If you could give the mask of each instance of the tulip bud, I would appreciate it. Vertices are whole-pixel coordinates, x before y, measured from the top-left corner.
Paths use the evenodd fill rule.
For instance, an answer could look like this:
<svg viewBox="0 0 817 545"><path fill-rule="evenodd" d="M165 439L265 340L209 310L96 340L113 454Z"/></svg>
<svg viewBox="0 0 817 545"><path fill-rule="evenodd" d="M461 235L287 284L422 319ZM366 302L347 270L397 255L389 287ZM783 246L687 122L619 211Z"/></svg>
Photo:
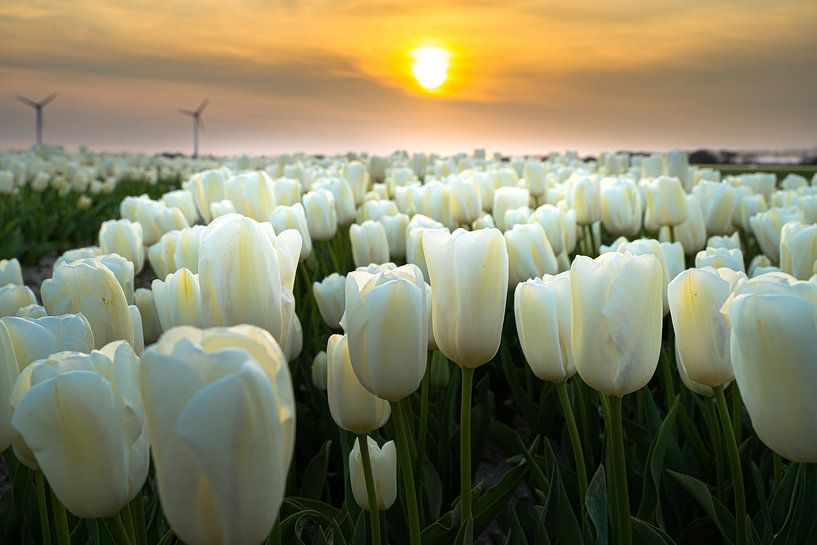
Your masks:
<svg viewBox="0 0 817 545"><path fill-rule="evenodd" d="M425 373L428 347L427 299L423 277L418 267L410 264L374 275L361 271L350 272L346 279L346 310L342 324L347 336L349 353L354 371L363 387L378 397L390 401L398 401L416 391Z"/></svg>
<svg viewBox="0 0 817 545"><path fill-rule="evenodd" d="M732 229L732 219L737 202L735 196L735 189L727 182L712 182L704 180L693 190L698 195L708 235L730 233Z"/></svg>
<svg viewBox="0 0 817 545"><path fill-rule="evenodd" d="M532 278L540 277L545 274L556 274L558 270L558 263L543 228L537 222L528 224L517 225L504 233L508 256L509 266L509 290L513 290L519 283Z"/></svg>
<svg viewBox="0 0 817 545"><path fill-rule="evenodd" d="M301 198L302 186L300 180L289 178L280 178L274 182L273 190L275 197L275 202L280 206L291 206L300 202Z"/></svg>
<svg viewBox="0 0 817 545"><path fill-rule="evenodd" d="M817 285L810 282L797 282L791 277L769 274L747 281L723 307L732 327L730 347L735 378L755 431L760 439L770 448L782 456L795 462L806 463L817 463L817 398L813 395L817 385L817 370L814 365L814 356L817 352L817 330L814 325L817 312Z"/></svg>
<svg viewBox="0 0 817 545"><path fill-rule="evenodd" d="M644 387L654 374L659 359L662 323L662 269L659 260L653 255L634 256L628 253L605 253L594 260L584 256L576 256L570 272L571 298L572 351L576 368L583 381L593 388L608 395L623 396Z"/></svg>
<svg viewBox="0 0 817 545"><path fill-rule="evenodd" d="M333 195L336 214L337 224L344 227L350 225L355 220L356 211L354 197L351 187L346 180L334 178L320 187L329 190Z"/></svg>
<svg viewBox="0 0 817 545"><path fill-rule="evenodd" d="M696 268L708 267L719 268L725 267L736 271L745 272L745 269L742 252L738 249L715 248L709 247L705 251L701 251L696 254L695 263Z"/></svg>
<svg viewBox="0 0 817 545"><path fill-rule="evenodd" d="M99 231L99 238L100 248L103 254L117 253L130 261L133 265L134 273L138 274L144 266L144 248L141 224L132 222L126 219L120 220L111 220L103 222Z"/></svg>
<svg viewBox="0 0 817 545"><path fill-rule="evenodd" d="M46 358L52 354L66 350L88 352L93 349L93 336L90 325L82 313L63 316L51 316L35 319L8 317L0 319L0 453L10 445L15 433L11 426L11 408L8 403L14 385L20 372L33 361Z"/></svg>
<svg viewBox="0 0 817 545"><path fill-rule="evenodd" d="M472 223L471 228L474 231L482 229L490 229L495 228L495 224L492 215L488 214L484 214Z"/></svg>
<svg viewBox="0 0 817 545"><path fill-rule="evenodd" d="M367 435L366 437L376 498L378 503L377 510L382 511L388 510L394 503L397 497L397 453L394 441L387 441L381 449L375 440ZM363 511L370 510L363 466L358 438L349 454L349 474L354 500Z"/></svg>
<svg viewBox="0 0 817 545"><path fill-rule="evenodd" d="M166 192L161 198L168 208L178 208L183 214L188 225L194 225L199 219L199 215L191 192L187 190L183 189Z"/></svg>
<svg viewBox="0 0 817 545"><path fill-rule="evenodd" d="M693 195L686 195L687 211L688 212L686 221L674 227L674 241L680 242L684 249L685 255L693 255L699 250L704 248L707 240L706 229L701 209L699 205L697 197ZM662 228L660 237L662 241L669 240L669 229ZM645 229L647 227L645 217Z"/></svg>
<svg viewBox="0 0 817 545"><path fill-rule="evenodd" d="M750 218L758 213L765 212L767 208L766 200L762 194L753 194L751 195L745 195L738 203L735 209L733 223L747 233L752 233L752 228L750 222Z"/></svg>
<svg viewBox="0 0 817 545"><path fill-rule="evenodd" d="M0 317L9 316L15 316L20 309L37 303L36 298L31 289L23 285L7 284L0 288Z"/></svg>
<svg viewBox="0 0 817 545"><path fill-rule="evenodd" d="M50 315L57 315L81 312L88 320L91 326L96 347L100 348L115 340L125 340L134 345L133 323L125 295L113 272L106 266L91 259L86 259L61 265L56 269L53 277L44 281L41 288L43 303Z"/></svg>
<svg viewBox="0 0 817 545"><path fill-rule="evenodd" d="M0 287L5 286L8 284L20 285L24 285L20 263L15 257L9 260L6 259L0 260Z"/></svg>
<svg viewBox="0 0 817 545"><path fill-rule="evenodd" d="M621 253L627 252L633 255L654 255L660 264L662 275L662 301L663 315L666 315L669 311L667 296L667 286L670 280L669 269L663 249L662 245L654 239L638 239L638 240L621 244L617 251Z"/></svg>
<svg viewBox="0 0 817 545"><path fill-rule="evenodd" d="M599 180L595 177L581 177L572 184L571 188L570 201L576 213L576 220L579 225L591 225L601 220L602 215L600 193L600 187Z"/></svg>
<svg viewBox="0 0 817 545"><path fill-rule="evenodd" d="M570 318L570 277L568 271L555 276L547 275L542 278L535 278L518 284L514 293L514 314L518 336L527 362L533 372L539 379L554 382L561 382L567 380L576 372L572 356Z"/></svg>
<svg viewBox="0 0 817 545"><path fill-rule="evenodd" d="M17 381L10 402L13 408L12 424L44 473L56 496L75 515L82 518L97 518L113 516L141 491L147 475L149 462L147 434L143 424L143 408L137 381L139 360L128 343L118 341L90 354L60 352L29 366Z"/></svg>
<svg viewBox="0 0 817 545"><path fill-rule="evenodd" d="M498 229L488 229L472 232L459 229L452 234L434 230L424 232L423 247L428 265L433 297L433 320L434 338L441 351L450 359L462 367L475 368L491 360L499 349L507 295L509 259L504 236Z"/></svg>
<svg viewBox="0 0 817 545"><path fill-rule="evenodd" d="M225 181L224 186L225 198L233 204L233 209L224 212L236 212L260 222L266 220L275 207L277 203L273 186L273 181L265 171L255 171L240 174L232 177Z"/></svg>
<svg viewBox="0 0 817 545"><path fill-rule="evenodd" d="M375 396L365 389L358 379L352 366L349 354L348 341L345 335L332 335L329 339L327 347L327 387L328 401L331 415L336 424L343 429L357 434L368 433L383 426L389 418L391 410L389 402Z"/></svg>
<svg viewBox="0 0 817 545"><path fill-rule="evenodd" d="M740 237L738 231L729 236L712 236L707 239L706 247L732 249L741 249Z"/></svg>
<svg viewBox="0 0 817 545"><path fill-rule="evenodd" d="M461 176L456 176L450 181L451 193L451 211L454 222L458 224L470 224L478 219L482 213L483 204L481 192L477 181L473 178L468 178Z"/></svg>
<svg viewBox="0 0 817 545"><path fill-rule="evenodd" d="M145 344L153 344L159 337L162 330L154 297L151 289L140 288L135 291L135 304L140 314L142 325L142 333Z"/></svg>
<svg viewBox="0 0 817 545"><path fill-rule="evenodd" d="M334 237L338 226L335 208L334 197L330 191L322 189L306 193L303 197L303 205L305 210L310 236L313 240L322 241L329 240Z"/></svg>
<svg viewBox="0 0 817 545"><path fill-rule="evenodd" d="M299 202L290 206L277 205L268 218L275 232L279 234L288 229L292 229L300 232L302 243L300 249L300 261L304 261L310 254L312 250L312 243L304 209L301 203Z"/></svg>
<svg viewBox="0 0 817 545"><path fill-rule="evenodd" d="M364 165L358 161L351 161L346 166L344 170L344 176L352 189L356 206L360 206L363 202L363 198L368 188L370 181L369 173ZM380 174L380 165L374 169L375 174ZM382 175L373 177L379 181L383 179Z"/></svg>
<svg viewBox="0 0 817 545"><path fill-rule="evenodd" d="M664 226L674 226L683 224L687 219L689 213L686 195L678 178L663 176L648 181L646 185L646 205L645 226L657 227Z"/></svg>
<svg viewBox="0 0 817 545"><path fill-rule="evenodd" d="M323 391L327 391L327 353L324 351L320 351L313 359L311 370L311 375L313 386L317 389Z"/></svg>
<svg viewBox="0 0 817 545"><path fill-rule="evenodd" d="M516 187L500 187L494 192L492 209L495 222L500 230L505 231L507 228L505 224L505 213L507 210L516 209L520 207L527 207L530 199L530 195L527 189Z"/></svg>
<svg viewBox="0 0 817 545"><path fill-rule="evenodd" d="M297 231L288 230L276 235L269 223L259 223L249 218L237 215L228 215L216 219L202 232L199 253L199 282L201 291L202 319L204 327L250 324L264 328L271 333L280 344L284 344L289 333L285 326L284 299L287 295L291 296L300 248L300 236Z"/></svg>
<svg viewBox="0 0 817 545"><path fill-rule="evenodd" d="M211 203L218 202L225 198L224 189L225 174L229 176L229 171L225 172L226 168L216 170L207 170L193 176L190 180L187 188L190 192L192 196L199 214L205 224L209 224L213 218L211 211ZM127 217L124 213L122 217Z"/></svg>
<svg viewBox="0 0 817 545"><path fill-rule="evenodd" d="M712 387L728 384L733 378L729 347L730 328L720 310L732 291L746 279L746 275L728 268L715 269L710 267L699 269L692 269L684 271L671 282L668 291L671 314L675 335L679 366L690 379L696 383Z"/></svg>
<svg viewBox="0 0 817 545"><path fill-rule="evenodd" d="M668 280L670 281L687 268L682 244L678 242L671 243L667 242L661 242L661 247L663 251L668 274Z"/></svg>
<svg viewBox="0 0 817 545"><path fill-rule="evenodd" d="M336 330L340 330L340 321L343 315L345 308L345 291L346 277L337 273L333 273L319 282L313 282L313 294L317 304L320 314L327 326L331 329Z"/></svg>
<svg viewBox="0 0 817 545"><path fill-rule="evenodd" d="M640 190L635 184L625 179L607 178L601 180L601 221L607 231L614 235L635 236L641 231L643 213Z"/></svg>
<svg viewBox="0 0 817 545"><path fill-rule="evenodd" d="M529 219L531 223L535 222L542 226L554 253L557 255L566 250L566 242L568 236L567 232L570 226L566 218L566 213L557 207L549 204L546 204L541 206L534 211ZM574 233L572 236L575 246L575 219L572 224ZM567 249L569 254L573 249Z"/></svg>
<svg viewBox="0 0 817 545"><path fill-rule="evenodd" d="M210 204L210 216L214 219L228 214L235 213L236 209L234 205L231 200L226 199L222 199L224 200L217 201Z"/></svg>
<svg viewBox="0 0 817 545"><path fill-rule="evenodd" d="M792 275L799 280L808 280L813 274L814 267L817 260L817 225L812 224L807 225L797 222L789 222L784 225L781 231L780 242L780 269L784 272Z"/></svg>
<svg viewBox="0 0 817 545"><path fill-rule="evenodd" d="M523 170L523 175L525 182L525 186L533 196L538 197L544 195L547 185L545 168L542 162L530 159L525 162Z"/></svg>
<svg viewBox="0 0 817 545"><path fill-rule="evenodd" d="M788 207L786 208L772 208L764 212L756 214L749 219L750 224L761 250L772 262L777 263L780 261L780 237L783 226L789 222L796 221L800 222L803 221L803 215L801 210L796 207Z"/></svg>
<svg viewBox="0 0 817 545"><path fill-rule="evenodd" d="M371 263L384 263L389 261L389 247L385 229L381 223L372 220L368 220L360 224L353 224L350 228L350 237L354 262L356 267L364 266Z"/></svg>
<svg viewBox="0 0 817 545"><path fill-rule="evenodd" d="M287 441L282 421L285 416L295 418L282 401L280 384L276 385L261 363L243 345L238 346L216 339L211 352L186 338L186 333L163 349L158 348L166 343L164 337L144 354L141 370L141 386L157 481L165 517L180 539L192 545L204 545L212 543L260 543L269 535L283 499L292 443ZM275 358L283 361L279 349ZM165 335L177 334L176 328ZM204 511L197 506L210 506Z"/></svg>
<svg viewBox="0 0 817 545"><path fill-rule="evenodd" d="M152 283L151 287L161 331L167 331L174 327L185 325L198 327L202 327L202 312L201 293L198 275L193 274L189 270L182 268L166 277L164 281L156 279Z"/></svg>
<svg viewBox="0 0 817 545"><path fill-rule="evenodd" d="M151 246L148 252L149 261L157 277L162 280L169 274L182 268L186 268L196 274L198 270L198 258L201 235L205 228L202 224L175 231L171 231L163 235L157 243Z"/></svg>

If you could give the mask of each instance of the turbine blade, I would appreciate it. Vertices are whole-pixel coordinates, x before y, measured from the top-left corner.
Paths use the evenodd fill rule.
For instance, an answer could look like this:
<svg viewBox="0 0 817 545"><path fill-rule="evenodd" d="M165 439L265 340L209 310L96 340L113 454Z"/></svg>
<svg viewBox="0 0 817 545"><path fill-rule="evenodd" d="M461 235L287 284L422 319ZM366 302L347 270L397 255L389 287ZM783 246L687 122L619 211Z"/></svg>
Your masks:
<svg viewBox="0 0 817 545"><path fill-rule="evenodd" d="M23 96L17 94L16 99L19 101L29 106L33 107L37 107L38 105L36 102Z"/></svg>
<svg viewBox="0 0 817 545"><path fill-rule="evenodd" d="M209 99L205 98L197 109L196 112L197 114L201 114L207 106L209 103Z"/></svg>
<svg viewBox="0 0 817 545"><path fill-rule="evenodd" d="M181 114L191 116L195 116L196 114L196 112L186 109L181 109L181 108L176 111Z"/></svg>
<svg viewBox="0 0 817 545"><path fill-rule="evenodd" d="M58 94L55 92L49 95L40 101L39 104L42 108L43 107L51 102L57 98Z"/></svg>

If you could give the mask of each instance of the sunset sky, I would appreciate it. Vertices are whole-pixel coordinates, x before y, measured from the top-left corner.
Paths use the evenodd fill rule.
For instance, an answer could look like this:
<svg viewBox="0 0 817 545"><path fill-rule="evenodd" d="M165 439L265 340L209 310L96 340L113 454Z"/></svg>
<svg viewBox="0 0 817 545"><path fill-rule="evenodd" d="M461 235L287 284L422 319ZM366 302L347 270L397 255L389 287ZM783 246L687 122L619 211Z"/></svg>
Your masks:
<svg viewBox="0 0 817 545"><path fill-rule="evenodd" d="M3 0L0 6L0 148L24 148L33 141L34 112L13 99L16 93L39 99L56 90L61 96L46 109L45 141L74 148L83 143L96 150L190 151L191 120L176 113L177 107L195 108L204 97L210 97L201 144L202 153L250 153L424 150L447 152L483 147L517 154L572 148L582 151L716 147L773 149L817 146L817 2L777 0L662 0L658 1L390 0L110 0ZM434 93L422 90L411 75L412 50L430 44L450 52L449 80Z"/></svg>

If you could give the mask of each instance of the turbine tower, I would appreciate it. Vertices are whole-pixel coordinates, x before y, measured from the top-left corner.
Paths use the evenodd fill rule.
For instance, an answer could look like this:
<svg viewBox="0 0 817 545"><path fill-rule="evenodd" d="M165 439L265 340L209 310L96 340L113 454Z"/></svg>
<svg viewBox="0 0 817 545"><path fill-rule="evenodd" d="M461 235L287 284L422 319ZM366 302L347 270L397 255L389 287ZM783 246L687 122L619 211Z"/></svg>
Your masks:
<svg viewBox="0 0 817 545"><path fill-rule="evenodd" d="M36 125L35 129L36 133L36 144L41 146L42 142L43 112L44 107L57 98L57 93L53 93L38 102L17 94L17 100L35 109L36 117Z"/></svg>
<svg viewBox="0 0 817 545"><path fill-rule="evenodd" d="M196 110L178 109L178 113L192 117L193 121L193 153L192 157L194 158L198 157L199 139L199 129L200 121L203 126L201 119L202 113L209 103L209 99L205 98Z"/></svg>

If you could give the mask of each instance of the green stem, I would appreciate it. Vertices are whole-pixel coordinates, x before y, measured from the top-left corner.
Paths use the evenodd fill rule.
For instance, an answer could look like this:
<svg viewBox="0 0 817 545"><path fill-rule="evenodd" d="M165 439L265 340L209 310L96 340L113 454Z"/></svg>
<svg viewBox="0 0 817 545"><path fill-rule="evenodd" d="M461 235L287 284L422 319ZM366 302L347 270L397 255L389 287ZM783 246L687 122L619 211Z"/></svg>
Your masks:
<svg viewBox="0 0 817 545"><path fill-rule="evenodd" d="M131 510L133 518L135 533L135 541L136 545L147 545L146 532L142 492L141 490L131 502Z"/></svg>
<svg viewBox="0 0 817 545"><path fill-rule="evenodd" d="M782 461L780 455L773 451L772 456L773 474L773 478L774 488L776 489L782 477Z"/></svg>
<svg viewBox="0 0 817 545"><path fill-rule="evenodd" d="M420 424L418 430L418 440L416 458L416 476L415 481L417 490L422 491L423 487L423 475L427 434L429 411L430 369L428 366L422 380L421 389ZM422 492L420 494L422 502Z"/></svg>
<svg viewBox="0 0 817 545"><path fill-rule="evenodd" d="M42 537L44 545L51 545L51 539L50 528L48 518L48 510L46 498L45 480L42 471L36 471L35 475L37 494L39 517Z"/></svg>
<svg viewBox="0 0 817 545"><path fill-rule="evenodd" d="M736 383L733 383L731 390L732 412L732 423L735 436L736 444L739 445L742 443L742 407L743 409L742 398L739 389Z"/></svg>
<svg viewBox="0 0 817 545"><path fill-rule="evenodd" d="M111 532L117 545L132 545L120 513L117 513L115 516L105 519L109 529Z"/></svg>
<svg viewBox="0 0 817 545"><path fill-rule="evenodd" d="M55 521L57 538L57 543L60 545L70 545L70 536L65 508L52 490L52 507Z"/></svg>
<svg viewBox="0 0 817 545"><path fill-rule="evenodd" d="M612 532L614 538L612 543L621 543L620 532L619 517L620 506L617 500L618 496L616 474L614 470L615 465L615 461L612 444L612 437L611 426L612 418L608 398L605 394L599 393L600 403L604 415L605 425L605 443L603 459L606 465L607 475L607 495L608 501L609 519Z"/></svg>
<svg viewBox="0 0 817 545"><path fill-rule="evenodd" d="M418 507L412 467L412 460L408 443L408 436L406 430L406 425L401 402L392 402L392 415L394 419L394 425L397 435L397 443L399 462L402 470L408 513L410 545L420 545L420 529Z"/></svg>
<svg viewBox="0 0 817 545"><path fill-rule="evenodd" d="M717 408L724 434L732 477L735 500L736 522L736 545L743 545L747 544L746 525L746 510L744 485L738 448L723 390L723 386L718 386L713 388L715 395Z"/></svg>
<svg viewBox="0 0 817 545"><path fill-rule="evenodd" d="M474 369L462 367L461 408L460 445L461 462L460 467L461 489L461 525L464 527L471 514L471 400Z"/></svg>
<svg viewBox="0 0 817 545"><path fill-rule="evenodd" d="M136 533L135 533L133 520L129 504L126 504L121 511L122 519L129 536L131 544L136 543Z"/></svg>
<svg viewBox="0 0 817 545"><path fill-rule="evenodd" d="M362 463L363 467L369 507L369 511L371 526L372 545L380 545L381 541L380 521L379 512L379 503L377 497L368 446L367 434L359 434L357 437L360 450Z"/></svg>
<svg viewBox="0 0 817 545"><path fill-rule="evenodd" d="M580 506L584 505L588 484L585 464L583 450L570 400L567 390L567 383L564 381L556 384L557 389L562 409L567 425L575 462L579 486Z"/></svg>
<svg viewBox="0 0 817 545"><path fill-rule="evenodd" d="M618 505L618 518L617 525L619 529L619 544L624 545L630 545L632 541L630 522L630 510L623 440L622 411L622 397L608 396L610 411L609 431L611 435L610 445L612 450L613 460L613 468L616 484L616 501Z"/></svg>
<svg viewBox="0 0 817 545"><path fill-rule="evenodd" d="M674 224L669 226L669 230L670 242L672 243L676 241L675 232L675 228Z"/></svg>

